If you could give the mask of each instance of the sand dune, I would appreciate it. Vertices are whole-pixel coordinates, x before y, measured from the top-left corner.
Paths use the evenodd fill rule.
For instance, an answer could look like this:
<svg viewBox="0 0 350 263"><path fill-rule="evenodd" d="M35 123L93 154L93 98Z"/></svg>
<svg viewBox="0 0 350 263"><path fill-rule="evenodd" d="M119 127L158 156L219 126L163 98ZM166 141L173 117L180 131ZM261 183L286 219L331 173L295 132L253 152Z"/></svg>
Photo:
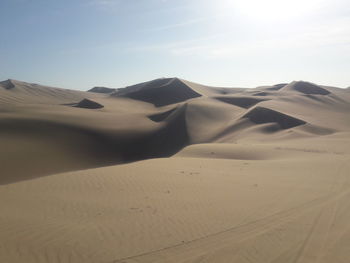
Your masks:
<svg viewBox="0 0 350 263"><path fill-rule="evenodd" d="M265 88L268 90L279 90L289 84L287 83L282 83L280 84L276 84L271 87Z"/></svg>
<svg viewBox="0 0 350 263"><path fill-rule="evenodd" d="M104 106L94 101L88 99L84 99L75 105L74 106L79 108L94 109L99 109L104 107Z"/></svg>
<svg viewBox="0 0 350 263"><path fill-rule="evenodd" d="M253 96L266 96L273 95L273 93L266 92L262 91L256 93L254 93Z"/></svg>
<svg viewBox="0 0 350 263"><path fill-rule="evenodd" d="M303 81L259 87L252 89L211 87L176 78L163 78L119 89L97 87L86 92L61 89L13 80L0 81L0 262L12 263L19 262L91 262L96 263L115 262L249 262L348 263L350 258L349 246L350 194L349 162L350 158L350 94L348 90L319 85Z"/></svg>
<svg viewBox="0 0 350 263"><path fill-rule="evenodd" d="M255 105L260 102L264 101L264 99L259 99L252 97L231 97L225 96L227 97L216 97L216 99L231 104L241 107L246 108L250 108L250 107ZM255 96L257 95L255 94L254 94Z"/></svg>
<svg viewBox="0 0 350 263"><path fill-rule="evenodd" d="M255 89L228 89L227 94L223 95L219 88L212 88L174 78L172 79L160 79L128 87L111 94L101 94L90 92L73 91L47 87L13 80L2 82L1 122L5 128L1 130L3 142L6 146L0 154L6 162L3 169L6 175L1 176L3 182L11 181L67 171L127 162L158 157L167 157L184 147L194 143L227 142L239 140L289 138L325 135L348 130L349 96L344 95L344 91L335 88L329 95L297 93L290 94L289 89L300 82L270 86L277 90L266 87L259 87ZM14 165L18 152L23 156L30 156L29 161L24 163L25 171ZM29 147L22 148L23 143L14 142L23 141L29 145L37 144L36 150L43 152L44 157L32 154ZM269 89L269 95L261 99L256 97L256 93ZM191 97L195 93L204 95L197 97ZM26 131L25 137L20 131ZM67 104L75 107L69 108Z"/></svg>
<svg viewBox="0 0 350 263"><path fill-rule="evenodd" d="M1 86L6 89L9 90L15 88L15 85L13 80L9 79L1 82L0 81L0 86Z"/></svg>
<svg viewBox="0 0 350 263"><path fill-rule="evenodd" d="M69 103L76 100L82 100L85 95L88 99L90 96L85 92L56 88L44 86L41 85L14 80L7 80L0 83L0 100L1 104L8 103L13 104L18 102L22 104L35 103L39 104L56 103Z"/></svg>
<svg viewBox="0 0 350 263"><path fill-rule="evenodd" d="M296 81L284 86L281 90L286 91L294 91L294 90L305 94L309 94L326 95L330 94L331 92L326 89L319 86L315 84L308 82L300 81Z"/></svg>
<svg viewBox="0 0 350 263"><path fill-rule="evenodd" d="M159 122L164 121L177 109L176 108L160 113L158 113L148 116L152 121Z"/></svg>
<svg viewBox="0 0 350 263"><path fill-rule="evenodd" d="M117 90L113 95L118 96L126 97L147 102L151 103L158 107L185 101L189 99L202 96L187 85L179 79L175 78L165 78L163 79L159 79L144 83L132 86Z"/></svg>
<svg viewBox="0 0 350 263"><path fill-rule="evenodd" d="M106 94L111 93L116 91L116 89L105 87L95 87L89 90L88 91L88 92L101 93Z"/></svg>
<svg viewBox="0 0 350 263"><path fill-rule="evenodd" d="M243 118L247 118L251 121L257 124L270 123L275 123L283 129L287 129L306 124L306 122L288 115L282 113L277 111L262 107L256 107L243 116Z"/></svg>

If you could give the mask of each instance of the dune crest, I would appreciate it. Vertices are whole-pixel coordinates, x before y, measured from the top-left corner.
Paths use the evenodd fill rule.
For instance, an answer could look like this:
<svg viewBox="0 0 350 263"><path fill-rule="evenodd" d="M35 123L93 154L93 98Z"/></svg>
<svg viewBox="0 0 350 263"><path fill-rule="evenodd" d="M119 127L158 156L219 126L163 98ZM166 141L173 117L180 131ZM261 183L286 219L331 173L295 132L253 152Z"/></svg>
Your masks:
<svg viewBox="0 0 350 263"><path fill-rule="evenodd" d="M151 115L148 116L152 121L159 122L165 121L169 116L170 115L177 109L175 108L164 112Z"/></svg>
<svg viewBox="0 0 350 263"><path fill-rule="evenodd" d="M284 87L288 85L288 83L282 83L280 84L276 84L271 87L267 88L267 90L279 90Z"/></svg>
<svg viewBox="0 0 350 263"><path fill-rule="evenodd" d="M272 93L266 92L261 91L261 92L254 93L253 96L267 96L272 95Z"/></svg>
<svg viewBox="0 0 350 263"><path fill-rule="evenodd" d="M238 97L231 97L228 96L224 97L216 97L214 98L220 101L247 109L263 101L266 101L266 99L260 99L252 97L242 97L244 96Z"/></svg>
<svg viewBox="0 0 350 263"><path fill-rule="evenodd" d="M100 93L104 94L108 94L112 93L116 91L117 90L113 88L103 87L94 87L91 89L87 91L89 92Z"/></svg>
<svg viewBox="0 0 350 263"><path fill-rule="evenodd" d="M74 101L82 100L84 97L87 98L94 96L89 93L84 92L75 90L71 90L47 86L15 80L7 80L0 83L0 87L3 87L3 89L0 88L0 104L25 104L43 104L41 105L50 104L59 104L70 103Z"/></svg>
<svg viewBox="0 0 350 263"><path fill-rule="evenodd" d="M270 109L264 107L260 107L258 106L253 109L244 115L242 118L247 118L251 121L257 124L271 123L275 123L279 125L282 129L287 129L306 124L306 122L283 113Z"/></svg>
<svg viewBox="0 0 350 263"><path fill-rule="evenodd" d="M104 106L94 101L88 99L84 99L75 105L73 106L75 107L89 109L99 109L104 107Z"/></svg>
<svg viewBox="0 0 350 263"><path fill-rule="evenodd" d="M319 86L315 84L309 82L301 81L295 81L283 87L281 90L286 91L297 91L301 93L307 94L320 95L327 95L331 93L331 92L326 89Z"/></svg>
<svg viewBox="0 0 350 263"><path fill-rule="evenodd" d="M10 79L0 82L0 86L8 90L15 88L15 84L14 84L13 80Z"/></svg>
<svg viewBox="0 0 350 263"><path fill-rule="evenodd" d="M153 104L157 107L164 106L185 101L194 98L200 97L201 95L192 89L178 78L166 78L162 79L157 79L152 81L139 84L120 89L113 93L112 96L121 97L125 97L137 100L148 102Z"/></svg>

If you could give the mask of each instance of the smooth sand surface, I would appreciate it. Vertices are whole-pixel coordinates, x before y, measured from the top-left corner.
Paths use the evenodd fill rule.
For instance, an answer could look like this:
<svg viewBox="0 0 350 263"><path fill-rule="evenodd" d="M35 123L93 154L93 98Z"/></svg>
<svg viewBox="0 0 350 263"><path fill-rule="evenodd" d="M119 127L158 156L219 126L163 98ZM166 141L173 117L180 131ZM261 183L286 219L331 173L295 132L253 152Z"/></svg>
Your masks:
<svg viewBox="0 0 350 263"><path fill-rule="evenodd" d="M350 95L347 90L301 82L247 89L228 89L208 87L178 79L161 79L106 93L70 91L10 80L0 84L0 262L125 262L197 262L267 262L280 263L291 262L348 263L350 259Z"/></svg>

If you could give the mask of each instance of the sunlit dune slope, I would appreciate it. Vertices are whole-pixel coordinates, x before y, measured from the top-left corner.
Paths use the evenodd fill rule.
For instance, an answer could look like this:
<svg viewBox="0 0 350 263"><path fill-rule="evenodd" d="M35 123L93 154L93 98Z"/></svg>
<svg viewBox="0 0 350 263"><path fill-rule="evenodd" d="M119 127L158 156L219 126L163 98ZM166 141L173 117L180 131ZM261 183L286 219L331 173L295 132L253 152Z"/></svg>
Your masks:
<svg viewBox="0 0 350 263"><path fill-rule="evenodd" d="M163 78L119 89L95 88L87 92L60 89L11 80L0 83L0 262L53 263L127 263L191 263L208 262L259 263L264 262L283 263L288 262L349 263L350 177L350 94L348 90L319 85L304 81L257 87L252 89L211 87L176 78Z"/></svg>
<svg viewBox="0 0 350 263"><path fill-rule="evenodd" d="M302 81L252 89L235 88L225 89L205 86L176 78L163 78L135 85L110 93L103 89L101 93L76 91L54 88L12 80L0 82L0 120L2 173L0 183L7 183L55 173L123 163L151 158L169 157L188 145L201 143L222 142L230 143L245 140L253 140L258 141L322 136L349 131L349 93L344 90L321 86ZM256 96L265 92L263 97Z"/></svg>

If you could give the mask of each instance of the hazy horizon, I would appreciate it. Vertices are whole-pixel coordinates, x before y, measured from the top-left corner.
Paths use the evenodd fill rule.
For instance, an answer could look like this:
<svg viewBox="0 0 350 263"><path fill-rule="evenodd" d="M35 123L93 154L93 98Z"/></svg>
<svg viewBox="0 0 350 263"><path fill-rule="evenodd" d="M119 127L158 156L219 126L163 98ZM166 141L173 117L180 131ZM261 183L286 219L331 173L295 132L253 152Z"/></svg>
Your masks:
<svg viewBox="0 0 350 263"><path fill-rule="evenodd" d="M302 80L344 88L350 86L348 70L350 66L350 5L344 0L312 0L305 2L298 0L292 2L272 0L261 1L253 0L239 0L235 1L221 0L216 2L195 0L185 1L151 0L127 1L121 0L55 1L3 0L0 4L2 10L0 32L3 37L0 48L0 79L4 80L9 78L65 88L85 90L94 86L104 86L117 88L161 77L176 77L207 85L231 87L250 87Z"/></svg>

